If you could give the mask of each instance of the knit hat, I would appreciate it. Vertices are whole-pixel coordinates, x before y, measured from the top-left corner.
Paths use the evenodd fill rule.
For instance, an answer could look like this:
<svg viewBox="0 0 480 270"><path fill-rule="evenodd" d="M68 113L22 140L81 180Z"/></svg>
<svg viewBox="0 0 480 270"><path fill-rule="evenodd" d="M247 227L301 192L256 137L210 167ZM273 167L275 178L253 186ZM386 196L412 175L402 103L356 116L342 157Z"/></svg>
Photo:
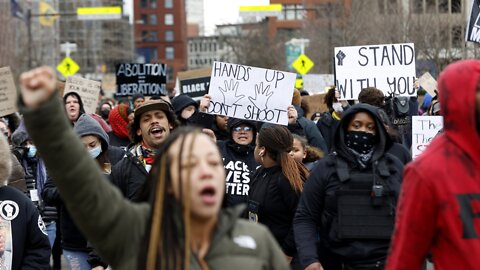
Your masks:
<svg viewBox="0 0 480 270"><path fill-rule="evenodd" d="M293 94L292 101L292 105L295 105L300 106L301 104L302 98L299 90L295 88Z"/></svg>
<svg viewBox="0 0 480 270"><path fill-rule="evenodd" d="M144 95L139 93L132 95L132 102L134 102L138 99L140 98L145 99Z"/></svg>
<svg viewBox="0 0 480 270"><path fill-rule="evenodd" d="M18 127L13 133L11 137L12 143L15 146L21 146L23 143L31 138L26 129L24 122L22 121Z"/></svg>
<svg viewBox="0 0 480 270"><path fill-rule="evenodd" d="M115 135L121 138L129 138L128 123L129 123L128 116L131 112L128 106L124 104L119 104L112 109L109 114L108 119L113 132Z"/></svg>
<svg viewBox="0 0 480 270"><path fill-rule="evenodd" d="M6 137L0 134L0 183L5 186L11 174L12 168L12 161L10 149L7 141Z"/></svg>
<svg viewBox="0 0 480 270"><path fill-rule="evenodd" d="M96 136L100 139L102 147L102 152L107 151L109 144L109 137L96 120L90 116L86 114L82 114L77 121L74 126L74 131L81 137L91 135Z"/></svg>
<svg viewBox="0 0 480 270"><path fill-rule="evenodd" d="M199 104L189 96L185 94L180 94L180 95L173 98L172 103L175 113L178 117L180 115L183 109L191 105L194 105L197 110L199 106Z"/></svg>

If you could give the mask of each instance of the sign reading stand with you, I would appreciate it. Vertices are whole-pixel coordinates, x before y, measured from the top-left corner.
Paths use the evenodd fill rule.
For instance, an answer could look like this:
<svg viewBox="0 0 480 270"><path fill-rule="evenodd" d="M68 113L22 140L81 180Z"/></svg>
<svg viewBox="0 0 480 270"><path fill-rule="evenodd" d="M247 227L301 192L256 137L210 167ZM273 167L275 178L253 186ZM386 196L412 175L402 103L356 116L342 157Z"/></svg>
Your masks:
<svg viewBox="0 0 480 270"><path fill-rule="evenodd" d="M287 72L260 68L220 62L214 62L212 69L209 91L209 95L212 97L208 113L214 114L225 115L230 117L271 123L275 124L288 125L287 109L291 102L295 84L296 74Z"/></svg>

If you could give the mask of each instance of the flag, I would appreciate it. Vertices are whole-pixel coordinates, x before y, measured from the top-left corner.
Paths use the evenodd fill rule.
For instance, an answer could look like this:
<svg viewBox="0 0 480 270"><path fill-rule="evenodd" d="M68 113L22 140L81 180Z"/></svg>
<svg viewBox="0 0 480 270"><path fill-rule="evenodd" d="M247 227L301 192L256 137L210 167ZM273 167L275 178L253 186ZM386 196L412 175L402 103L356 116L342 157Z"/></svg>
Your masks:
<svg viewBox="0 0 480 270"><path fill-rule="evenodd" d="M18 4L18 0L11 0L11 15L12 17L16 17L20 19L24 20L26 19L22 9L19 3Z"/></svg>
<svg viewBox="0 0 480 270"><path fill-rule="evenodd" d="M466 41L477 42L475 43L480 43L480 5L479 0L472 0L472 5L471 12L467 26L465 38Z"/></svg>

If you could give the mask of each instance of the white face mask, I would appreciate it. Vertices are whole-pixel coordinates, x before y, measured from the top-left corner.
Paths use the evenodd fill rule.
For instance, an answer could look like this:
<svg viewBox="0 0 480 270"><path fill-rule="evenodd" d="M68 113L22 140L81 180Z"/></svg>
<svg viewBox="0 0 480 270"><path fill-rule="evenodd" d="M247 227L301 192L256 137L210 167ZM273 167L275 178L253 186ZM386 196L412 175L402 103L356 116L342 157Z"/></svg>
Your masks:
<svg viewBox="0 0 480 270"><path fill-rule="evenodd" d="M95 159L96 158L98 157L102 150L101 151L101 146L98 146L92 149L88 150L90 155L91 155L91 157Z"/></svg>
<svg viewBox="0 0 480 270"><path fill-rule="evenodd" d="M332 109L333 107L334 111L339 113L343 112L343 108L341 103L339 102L334 103L332 105Z"/></svg>

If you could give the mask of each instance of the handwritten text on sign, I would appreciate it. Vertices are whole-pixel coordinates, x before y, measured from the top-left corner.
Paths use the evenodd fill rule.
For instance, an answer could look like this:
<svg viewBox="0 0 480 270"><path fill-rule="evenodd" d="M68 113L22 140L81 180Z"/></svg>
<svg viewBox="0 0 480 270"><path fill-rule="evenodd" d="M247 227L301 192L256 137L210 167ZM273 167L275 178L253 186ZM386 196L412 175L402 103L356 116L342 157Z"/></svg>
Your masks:
<svg viewBox="0 0 480 270"><path fill-rule="evenodd" d="M81 77L75 76L71 76L67 78L65 87L64 94L65 95L70 92L76 92L81 97L84 107L85 112L90 114L95 113L98 105L98 100L101 87L101 83L96 81L85 79Z"/></svg>
<svg viewBox="0 0 480 270"><path fill-rule="evenodd" d="M17 111L16 102L17 97L17 93L12 73L9 67L0 68L0 117L6 115L11 114Z"/></svg>
<svg viewBox="0 0 480 270"><path fill-rule="evenodd" d="M335 83L341 94L341 99L348 99L346 100L358 99L358 94L363 88L370 87L375 87L381 90L387 95L391 92L403 96L415 96L416 92L413 86L415 77L415 52L413 43L400 44L370 45L363 46L341 47L335 47Z"/></svg>
<svg viewBox="0 0 480 270"><path fill-rule="evenodd" d="M412 157L414 158L421 154L425 150L432 140L438 133L443 127L443 116L412 116Z"/></svg>
<svg viewBox="0 0 480 270"><path fill-rule="evenodd" d="M296 75L292 73L240 65L218 62L214 62L212 69L209 93L212 98L208 112L214 114L226 115L232 117L250 120L286 125L288 124L287 108L291 103Z"/></svg>

